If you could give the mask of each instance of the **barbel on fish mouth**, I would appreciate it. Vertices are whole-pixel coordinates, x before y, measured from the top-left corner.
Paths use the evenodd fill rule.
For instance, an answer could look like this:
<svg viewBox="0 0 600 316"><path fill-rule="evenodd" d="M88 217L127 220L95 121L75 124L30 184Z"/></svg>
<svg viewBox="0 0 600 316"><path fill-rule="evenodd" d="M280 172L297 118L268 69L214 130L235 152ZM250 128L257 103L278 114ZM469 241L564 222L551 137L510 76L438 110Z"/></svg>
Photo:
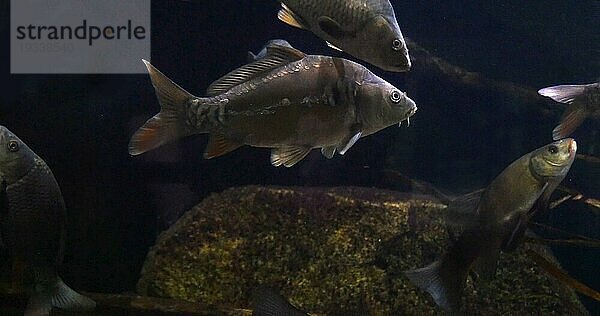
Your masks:
<svg viewBox="0 0 600 316"><path fill-rule="evenodd" d="M208 132L211 136L203 157L210 158L221 156L244 145L272 148L271 161L273 165L290 167L300 161L314 148L320 148L324 156L331 159L336 152L343 154L361 138L407 119L417 111L416 103L402 92L361 65L345 59L315 55L307 55L291 47L269 44L266 50L266 55L233 71L211 84L207 91L208 97L195 97L174 83L149 63L145 61L162 110L149 120L133 135L129 145L129 154L137 155L184 136Z"/></svg>
<svg viewBox="0 0 600 316"><path fill-rule="evenodd" d="M4 126L0 126L0 222L2 241L9 251L14 262L24 264L31 272L34 286L24 315L48 315L52 307L75 311L92 310L95 306L94 301L77 293L66 285L58 275L58 267L62 263L65 231L65 206L60 189L51 171L44 161L14 134Z"/></svg>
<svg viewBox="0 0 600 316"><path fill-rule="evenodd" d="M451 202L446 210L447 222L451 225L462 229L460 236L440 259L426 267L404 272L411 282L431 295L436 303L445 310L454 311L459 309L463 291L468 273L473 266L483 281L489 279L495 275L498 259L501 251L510 251L515 249L521 241L530 218L537 211L547 207L550 196L567 174L575 157L577 147L575 140L569 138L557 141L530 152L512 163L484 189L460 197Z"/></svg>
<svg viewBox="0 0 600 316"><path fill-rule="evenodd" d="M278 12L278 19L292 26L310 31L327 42L330 47L347 53L387 71L402 72L408 71L411 67L411 63L407 46L398 24L394 10L389 0L281 0L282 9Z"/></svg>
<svg viewBox="0 0 600 316"><path fill-rule="evenodd" d="M557 102L567 104L567 107L562 117L560 124L553 129L553 139L556 140L564 138L572 134L579 125L588 117L600 118L600 82L596 83L579 85L562 85L543 88L538 91L539 94L550 98Z"/></svg>

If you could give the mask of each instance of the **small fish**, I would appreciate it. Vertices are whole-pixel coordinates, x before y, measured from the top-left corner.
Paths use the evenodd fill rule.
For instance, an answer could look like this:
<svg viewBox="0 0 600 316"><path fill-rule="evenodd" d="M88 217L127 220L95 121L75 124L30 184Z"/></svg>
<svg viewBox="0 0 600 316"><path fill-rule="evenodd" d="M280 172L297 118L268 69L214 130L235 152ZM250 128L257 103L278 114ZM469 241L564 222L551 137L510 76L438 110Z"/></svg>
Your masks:
<svg viewBox="0 0 600 316"><path fill-rule="evenodd" d="M596 83L581 85L561 85L544 88L538 91L540 95L552 98L556 102L568 104L560 123L553 131L553 139L556 140L564 138L572 134L575 130L587 117L600 118L600 82Z"/></svg>
<svg viewBox="0 0 600 316"><path fill-rule="evenodd" d="M254 316L308 316L309 314L297 308L287 301L283 296L271 289L263 286L256 288L255 290L254 295L254 306L252 314Z"/></svg>
<svg viewBox="0 0 600 316"><path fill-rule="evenodd" d="M244 145L272 148L271 161L273 165L290 167L300 161L314 148L321 148L322 154L330 159L337 152L343 155L361 138L407 119L417 111L415 103L402 92L361 65L345 59L314 55L307 55L293 48L274 44L268 46L265 56L226 75L210 85L207 91L208 97L195 97L174 83L149 63L145 61L161 107L161 112L151 118L133 135L129 145L129 154L137 155L187 135L209 133L210 139L204 155L207 159L223 155Z"/></svg>
<svg viewBox="0 0 600 316"><path fill-rule="evenodd" d="M2 240L10 252L13 260L23 263L31 269L35 285L24 315L48 315L52 307L76 311L90 310L95 308L95 302L88 298L77 293L66 285L58 275L58 267L62 261L64 244L65 226L65 206L60 189L51 171L44 161L16 136L5 127L0 126L0 207Z"/></svg>
<svg viewBox="0 0 600 316"><path fill-rule="evenodd" d="M282 9L278 12L278 18L289 25L310 31L327 42L330 47L347 53L387 71L402 72L408 71L411 67L411 63L407 46L399 27L394 10L389 0L281 0Z"/></svg>
<svg viewBox="0 0 600 316"><path fill-rule="evenodd" d="M440 259L426 267L404 272L410 281L420 288L430 293L437 305L449 311L459 310L463 290L468 273L473 265L481 280L489 280L495 275L500 252L514 250L523 238L529 220L536 211L547 207L550 196L567 174L575 157L577 147L575 140L569 138L557 141L524 155L509 166L486 188L463 196L449 203L446 213L448 224L460 227L463 231L456 241Z"/></svg>

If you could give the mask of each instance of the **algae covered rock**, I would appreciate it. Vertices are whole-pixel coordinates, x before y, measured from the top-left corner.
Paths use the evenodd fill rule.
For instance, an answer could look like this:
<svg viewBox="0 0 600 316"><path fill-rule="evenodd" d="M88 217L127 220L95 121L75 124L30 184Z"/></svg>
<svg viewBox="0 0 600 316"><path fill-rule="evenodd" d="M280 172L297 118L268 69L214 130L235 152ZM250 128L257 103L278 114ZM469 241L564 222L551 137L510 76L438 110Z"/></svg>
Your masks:
<svg viewBox="0 0 600 316"><path fill-rule="evenodd" d="M424 315L441 313L430 297L413 286L401 271L431 263L448 246L449 235L440 217L446 206L430 197L366 188L263 187L250 186L230 189L210 196L187 213L168 230L162 233L148 255L138 285L138 292L145 295L177 298L209 305L232 308L250 308L253 289L261 283L279 289L293 304L311 313L375 315ZM465 311L469 314L561 314L578 315L587 313L573 292L544 274L524 253L524 246L515 252L503 255L496 279L489 284L476 284L469 280L465 292ZM540 251L551 257L544 249L537 247Z"/></svg>

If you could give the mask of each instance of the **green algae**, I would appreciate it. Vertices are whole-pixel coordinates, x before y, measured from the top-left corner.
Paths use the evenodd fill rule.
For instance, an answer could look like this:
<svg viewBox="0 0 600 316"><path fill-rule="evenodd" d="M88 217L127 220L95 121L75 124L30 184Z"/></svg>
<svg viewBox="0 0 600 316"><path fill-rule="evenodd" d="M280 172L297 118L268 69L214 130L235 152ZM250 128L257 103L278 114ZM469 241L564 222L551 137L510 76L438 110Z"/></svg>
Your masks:
<svg viewBox="0 0 600 316"><path fill-rule="evenodd" d="M441 219L445 206L432 198L370 188L346 188L268 187L250 186L230 189L220 194L213 194L187 213L168 230L162 233L148 255L138 285L138 292L145 295L183 299L221 308L249 308L253 287L264 283L277 288L294 304L311 313L375 315L433 315L442 313L430 297L410 284L401 271L431 263L447 247L449 235ZM502 255L496 279L487 284L478 281L475 288L471 279L467 283L464 300L465 312L474 315L505 314L581 315L586 313L574 293L540 271L520 247L516 252ZM541 246L535 248L551 257Z"/></svg>

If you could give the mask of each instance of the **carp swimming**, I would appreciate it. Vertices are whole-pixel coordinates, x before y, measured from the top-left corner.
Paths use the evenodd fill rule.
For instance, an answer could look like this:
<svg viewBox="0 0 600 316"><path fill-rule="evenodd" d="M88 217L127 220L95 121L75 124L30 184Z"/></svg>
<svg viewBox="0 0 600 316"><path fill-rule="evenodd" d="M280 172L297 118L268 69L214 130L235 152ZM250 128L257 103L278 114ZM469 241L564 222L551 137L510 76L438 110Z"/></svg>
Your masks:
<svg viewBox="0 0 600 316"><path fill-rule="evenodd" d="M361 65L345 59L314 55L307 55L294 48L272 44L267 46L266 55L227 74L210 85L205 98L195 97L174 83L149 63L145 61L162 110L145 123L131 138L129 149L130 155L137 155L187 135L209 133L210 139L204 155L207 159L223 155L244 145L272 148L271 161L273 165L290 167L300 161L314 148L320 148L324 156L331 159L336 152L343 155L361 138L408 119L417 111L416 103L402 92Z"/></svg>

